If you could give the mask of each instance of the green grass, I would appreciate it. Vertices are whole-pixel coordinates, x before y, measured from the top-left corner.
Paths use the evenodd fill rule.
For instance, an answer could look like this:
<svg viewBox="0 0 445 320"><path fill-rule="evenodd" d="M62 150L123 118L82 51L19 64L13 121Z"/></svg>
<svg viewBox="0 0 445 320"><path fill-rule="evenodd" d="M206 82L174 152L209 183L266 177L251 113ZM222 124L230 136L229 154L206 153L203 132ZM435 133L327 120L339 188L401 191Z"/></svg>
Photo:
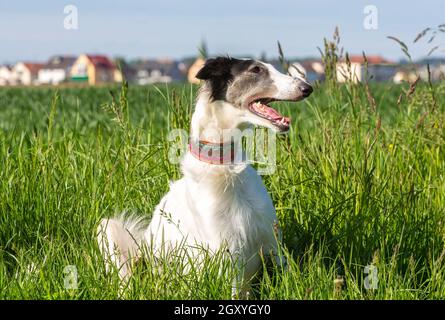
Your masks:
<svg viewBox="0 0 445 320"><path fill-rule="evenodd" d="M275 266L260 276L252 294L258 299L433 299L445 297L445 83L432 85L419 84L413 95L406 97L409 85L378 84L370 87L375 103L367 97L365 85L317 86L311 98L296 105L282 104L278 109L292 116L293 122L289 135L280 137L277 153L277 170L274 175L264 176L266 186L273 199L284 235L285 251L290 263L288 271ZM169 180L181 177L178 167L167 161L169 143L165 135L173 128L187 128L197 88L178 85L169 87L129 87L128 99L120 99L120 88L65 88L58 91L50 88L3 88L0 93L0 299L114 299L119 297L117 274L106 275L95 239L95 230L100 219L126 210L149 216L168 187ZM151 266L150 258L138 268L122 298L132 299L231 299L231 270L218 256L206 259L204 271L181 274L179 264L163 264L161 272ZM75 265L78 273L78 290L64 288L64 267ZM366 290L364 267L371 264L377 268L378 285L376 290ZM398 96L403 91L405 98L397 105ZM114 105L109 89L114 92Z"/></svg>

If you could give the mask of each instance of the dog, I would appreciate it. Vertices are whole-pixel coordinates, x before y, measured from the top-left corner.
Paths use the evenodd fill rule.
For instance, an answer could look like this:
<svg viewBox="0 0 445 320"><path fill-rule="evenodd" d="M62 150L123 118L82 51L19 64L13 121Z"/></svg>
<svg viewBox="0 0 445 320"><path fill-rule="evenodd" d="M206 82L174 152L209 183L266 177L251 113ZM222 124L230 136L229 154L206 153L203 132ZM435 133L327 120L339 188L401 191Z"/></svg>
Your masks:
<svg viewBox="0 0 445 320"><path fill-rule="evenodd" d="M141 255L141 247L149 248L154 255L185 245L189 251L198 250L197 246L215 252L225 245L238 273L233 282L232 296L248 291L250 280L262 266L262 257L274 259L280 265L286 263L278 250L281 236L273 203L260 177L253 167L245 161L234 162L234 142L224 138L232 132L255 126L262 126L279 133L288 132L291 120L268 105L275 101L299 101L309 96L314 89L302 78L289 76L279 72L270 64L255 60L218 57L207 60L195 77L202 81L191 122L190 146L181 161L182 179L170 184L170 190L156 207L149 225L144 227L141 219L113 218L102 220L98 227L98 243L108 271L112 268L117 268L121 279L127 279L131 274L131 266Z"/></svg>

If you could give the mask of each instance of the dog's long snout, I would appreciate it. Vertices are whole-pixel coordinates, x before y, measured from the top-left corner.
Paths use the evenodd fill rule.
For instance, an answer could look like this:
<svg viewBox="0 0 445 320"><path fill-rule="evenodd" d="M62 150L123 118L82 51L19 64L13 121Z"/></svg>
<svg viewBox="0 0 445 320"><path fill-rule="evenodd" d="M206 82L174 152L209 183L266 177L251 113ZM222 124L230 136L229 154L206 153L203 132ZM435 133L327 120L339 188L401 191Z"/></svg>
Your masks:
<svg viewBox="0 0 445 320"><path fill-rule="evenodd" d="M299 88L302 93L302 94L305 98L309 96L313 91L313 90L312 86L306 83L301 83L299 86Z"/></svg>

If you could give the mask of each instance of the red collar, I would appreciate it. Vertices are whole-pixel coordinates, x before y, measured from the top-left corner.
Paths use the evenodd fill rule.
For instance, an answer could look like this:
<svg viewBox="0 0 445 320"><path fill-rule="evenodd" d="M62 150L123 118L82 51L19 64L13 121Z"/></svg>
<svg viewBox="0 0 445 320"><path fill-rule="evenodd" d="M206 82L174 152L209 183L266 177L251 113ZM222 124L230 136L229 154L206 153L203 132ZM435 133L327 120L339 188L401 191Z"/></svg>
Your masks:
<svg viewBox="0 0 445 320"><path fill-rule="evenodd" d="M221 165L228 165L235 164L235 144L232 142L220 143L216 143L205 141L200 140L196 141L191 140L189 144L189 150L193 156L199 160L210 164Z"/></svg>

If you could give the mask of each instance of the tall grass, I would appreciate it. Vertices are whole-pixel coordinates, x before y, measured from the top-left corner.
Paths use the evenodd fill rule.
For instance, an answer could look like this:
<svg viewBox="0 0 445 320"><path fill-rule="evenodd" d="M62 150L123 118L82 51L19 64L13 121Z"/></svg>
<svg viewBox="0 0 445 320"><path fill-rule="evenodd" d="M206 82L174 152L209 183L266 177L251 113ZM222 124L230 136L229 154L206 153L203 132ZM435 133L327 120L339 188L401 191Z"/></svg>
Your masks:
<svg viewBox="0 0 445 320"><path fill-rule="evenodd" d="M284 113L292 116L293 125L288 136L279 140L276 174L263 177L273 199L284 235L284 250L290 263L287 271L274 266L260 275L252 293L254 297L266 299L376 299L441 298L445 296L445 183L444 179L445 165L445 85L418 83L414 89L408 85L336 83L332 80L325 85L318 85L310 98L296 105L284 103L277 107ZM233 274L221 271L219 257L207 257L203 270L183 275L175 264L164 264L160 273L150 266L150 258L138 268L123 297L120 292L117 274L106 275L95 240L95 231L99 219L126 210L150 217L155 206L167 190L169 181L181 177L178 167L167 160L169 143L165 138L171 128L188 128L196 91L195 86L179 86L66 89L55 90L48 88L12 88L0 90L0 298L51 299L111 299L119 297L141 299L226 299L230 298ZM75 265L78 272L78 289L66 289L64 267ZM374 265L378 273L378 289L365 289L366 265Z"/></svg>

